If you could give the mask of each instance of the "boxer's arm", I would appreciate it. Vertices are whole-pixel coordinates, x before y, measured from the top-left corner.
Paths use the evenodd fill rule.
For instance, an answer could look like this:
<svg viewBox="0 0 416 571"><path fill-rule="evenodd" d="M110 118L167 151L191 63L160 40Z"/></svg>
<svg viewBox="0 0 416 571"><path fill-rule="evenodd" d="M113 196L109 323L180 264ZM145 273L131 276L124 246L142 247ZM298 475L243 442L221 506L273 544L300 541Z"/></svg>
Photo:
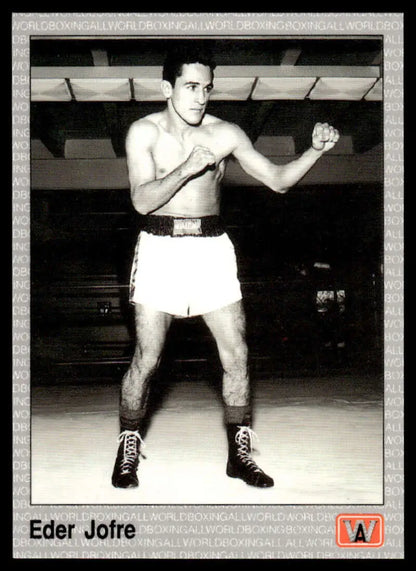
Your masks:
<svg viewBox="0 0 416 571"><path fill-rule="evenodd" d="M158 133L157 127L149 121L142 120L133 124L129 130L126 140L126 152L131 198L134 207L140 214L147 214L156 210L168 202L183 186L189 180L210 164L215 163L215 158L209 150L202 147L195 147L187 159L170 173L161 178L156 178L156 168L152 153L152 149L157 139Z"/></svg>
<svg viewBox="0 0 416 571"><path fill-rule="evenodd" d="M323 154L335 145L339 138L339 134L337 130L326 124L317 123L312 134L312 146L298 158L284 165L276 165L263 155L256 150L244 132L237 127L234 133L235 138L235 146L232 153L239 162L244 171L278 193L284 193L291 187L301 180Z"/></svg>
<svg viewBox="0 0 416 571"><path fill-rule="evenodd" d="M157 127L149 121L144 120L135 122L130 128L126 140L126 153L131 199L134 207L140 214L147 214L162 206L179 190L186 180L186 176L182 169L178 168L162 179L156 179L156 168L152 154L152 150L157 138Z"/></svg>

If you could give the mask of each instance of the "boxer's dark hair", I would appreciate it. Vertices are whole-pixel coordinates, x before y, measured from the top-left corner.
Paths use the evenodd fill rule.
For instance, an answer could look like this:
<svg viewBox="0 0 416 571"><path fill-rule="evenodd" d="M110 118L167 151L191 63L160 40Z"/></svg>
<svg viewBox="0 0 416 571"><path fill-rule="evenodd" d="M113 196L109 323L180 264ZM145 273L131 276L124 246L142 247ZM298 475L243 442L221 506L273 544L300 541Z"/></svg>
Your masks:
<svg viewBox="0 0 416 571"><path fill-rule="evenodd" d="M181 76L182 72L182 68L184 64L199 63L208 66L211 70L212 80L214 76L214 70L216 66L211 49L206 45L197 41L193 42L191 41L188 43L181 43L177 45L172 45L172 49L168 53L165 59L162 78L169 82L173 87L175 84L176 78Z"/></svg>

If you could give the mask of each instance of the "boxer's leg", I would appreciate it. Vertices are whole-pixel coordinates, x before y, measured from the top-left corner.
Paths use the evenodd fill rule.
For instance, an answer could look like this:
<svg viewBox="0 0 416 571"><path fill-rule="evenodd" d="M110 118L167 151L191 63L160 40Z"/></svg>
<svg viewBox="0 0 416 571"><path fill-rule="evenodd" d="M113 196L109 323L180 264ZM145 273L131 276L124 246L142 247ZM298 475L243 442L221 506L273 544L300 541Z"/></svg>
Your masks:
<svg viewBox="0 0 416 571"><path fill-rule="evenodd" d="M140 432L147 410L147 403L151 379L159 364L167 332L173 318L168 314L151 309L140 304L135 304L136 340L135 351L130 365L122 380L120 399L120 444L112 478L112 482L115 487L134 487L138 485L137 470L139 460L141 439Z"/></svg>
<svg viewBox="0 0 416 571"><path fill-rule="evenodd" d="M245 317L241 301L240 301L206 314L203 317L216 341L223 370L223 379L222 392L226 410L226 416L231 415L230 420L235 420L242 423L250 408L250 390L247 359L247 346L245 338Z"/></svg>
<svg viewBox="0 0 416 571"><path fill-rule="evenodd" d="M252 432L250 427L251 421L251 410L250 387L248 370L247 347L245 336L245 317L242 302L239 301L218 310L208 313L203 316L216 341L223 370L223 396L225 407L225 418L229 448L229 453L227 467L227 476L240 478L249 484L258 487L268 487L273 486L273 480L262 471L250 457Z"/></svg>

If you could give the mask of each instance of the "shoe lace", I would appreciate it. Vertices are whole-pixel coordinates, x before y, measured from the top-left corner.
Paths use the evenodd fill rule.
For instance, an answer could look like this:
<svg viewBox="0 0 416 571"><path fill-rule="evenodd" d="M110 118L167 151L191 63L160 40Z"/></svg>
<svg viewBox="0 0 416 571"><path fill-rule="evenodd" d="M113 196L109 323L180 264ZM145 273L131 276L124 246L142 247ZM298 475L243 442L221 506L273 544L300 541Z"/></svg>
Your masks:
<svg viewBox="0 0 416 571"><path fill-rule="evenodd" d="M121 432L118 438L119 443L123 442L123 455L120 467L120 473L124 474L128 473L135 468L140 453L144 457L140 450L140 445L145 446L145 445L138 431L124 430L126 431Z"/></svg>
<svg viewBox="0 0 416 571"><path fill-rule="evenodd" d="M262 472L262 471L251 457L250 454L252 450L252 445L254 439L258 440L258 436L250 427L246 426L238 426L238 432L236 433L235 440L238 446L237 456L239 457L243 464L247 466L250 470L255 471Z"/></svg>

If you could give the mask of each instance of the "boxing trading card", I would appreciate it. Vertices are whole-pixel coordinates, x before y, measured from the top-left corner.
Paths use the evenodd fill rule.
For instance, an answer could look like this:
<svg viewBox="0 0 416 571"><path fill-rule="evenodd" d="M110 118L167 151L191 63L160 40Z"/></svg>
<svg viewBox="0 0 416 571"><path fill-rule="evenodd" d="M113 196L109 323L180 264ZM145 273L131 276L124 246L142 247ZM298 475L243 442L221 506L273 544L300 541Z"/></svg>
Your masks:
<svg viewBox="0 0 416 571"><path fill-rule="evenodd" d="M13 509L12 554L13 559L263 560L404 559L404 178L403 13L151 13L140 12L16 13L11 15L12 87L12 448Z"/></svg>

